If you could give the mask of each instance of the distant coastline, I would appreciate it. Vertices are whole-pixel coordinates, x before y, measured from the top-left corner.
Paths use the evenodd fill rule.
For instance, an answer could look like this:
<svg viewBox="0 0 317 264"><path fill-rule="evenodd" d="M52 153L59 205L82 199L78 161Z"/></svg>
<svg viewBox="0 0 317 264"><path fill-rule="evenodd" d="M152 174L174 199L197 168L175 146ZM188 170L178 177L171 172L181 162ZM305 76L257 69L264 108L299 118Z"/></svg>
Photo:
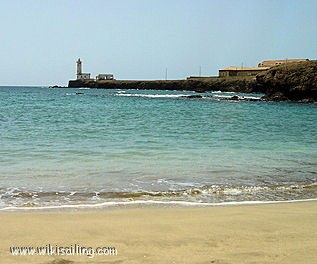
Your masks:
<svg viewBox="0 0 317 264"><path fill-rule="evenodd" d="M273 101L284 101L313 102L317 102L317 61L307 61L303 62L295 62L276 66L254 76L241 76L219 77L192 77L185 80L121 80L70 80L68 84L68 88L76 88L83 87L103 89L129 89L152 90L175 90L203 92L220 90L226 92L255 93L262 93L266 95L262 100Z"/></svg>

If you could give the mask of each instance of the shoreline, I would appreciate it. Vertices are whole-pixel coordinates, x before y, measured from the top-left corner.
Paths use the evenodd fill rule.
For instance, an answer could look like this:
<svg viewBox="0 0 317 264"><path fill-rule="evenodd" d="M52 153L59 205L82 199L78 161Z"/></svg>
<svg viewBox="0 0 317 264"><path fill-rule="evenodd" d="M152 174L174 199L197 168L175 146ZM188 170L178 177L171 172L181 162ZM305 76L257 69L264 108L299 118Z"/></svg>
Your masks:
<svg viewBox="0 0 317 264"><path fill-rule="evenodd" d="M0 230L1 234L0 247L0 258L5 263L39 263L54 264L77 263L217 263L221 264L230 263L313 263L317 256L316 248L317 244L317 201L271 204L192 208L122 208L111 210L50 211L22 212L6 212L0 213ZM87 255L59 256L12 256L8 250L10 246L24 246L31 247L42 246L48 245L61 246L79 245L94 248L100 246L111 246L117 248L118 254L114 256L96 256L90 259Z"/></svg>
<svg viewBox="0 0 317 264"><path fill-rule="evenodd" d="M229 207L251 206L264 205L283 204L302 203L313 202L317 202L317 198L309 198L307 199L285 200L261 201L256 200L244 201L239 201L217 202L213 203L201 202L179 201L168 201L146 200L127 201L105 202L97 203L75 204L54 205L50 206L28 207L8 207L0 208L0 213L13 212L42 212L70 211L74 210L81 211L92 210L103 211L121 209L133 209L137 208L141 209L156 208L158 209L163 208L206 208Z"/></svg>

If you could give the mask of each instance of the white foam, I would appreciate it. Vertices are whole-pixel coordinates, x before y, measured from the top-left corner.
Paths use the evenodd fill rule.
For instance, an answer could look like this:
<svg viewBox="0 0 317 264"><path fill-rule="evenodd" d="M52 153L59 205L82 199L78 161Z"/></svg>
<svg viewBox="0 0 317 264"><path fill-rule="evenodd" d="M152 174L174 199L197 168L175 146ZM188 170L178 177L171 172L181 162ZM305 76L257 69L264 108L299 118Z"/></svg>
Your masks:
<svg viewBox="0 0 317 264"><path fill-rule="evenodd" d="M238 99L241 100L258 100L262 99L260 97L252 96L238 96ZM232 95L228 96L230 95L213 95L214 98L223 99L231 99L232 97Z"/></svg>
<svg viewBox="0 0 317 264"><path fill-rule="evenodd" d="M115 95L119 96L134 97L138 97L155 98L173 98L186 97L190 95L182 94L151 94L135 94L119 93Z"/></svg>
<svg viewBox="0 0 317 264"><path fill-rule="evenodd" d="M213 91L210 93L217 93L230 94L235 94L235 92L223 92L219 90L220 91Z"/></svg>
<svg viewBox="0 0 317 264"><path fill-rule="evenodd" d="M229 95L213 95L214 98L224 99L228 99L232 98L232 95L228 96Z"/></svg>
<svg viewBox="0 0 317 264"><path fill-rule="evenodd" d="M87 204L59 205L53 206L31 207L15 207L17 206L1 208L0 211L30 211L47 210L70 209L94 209L118 206L143 205L169 205L190 206L188 207L197 206L201 207L226 206L251 205L264 204L271 204L290 203L309 202L313 201L317 201L317 198L313 198L309 199L298 200L264 201L234 201L230 202L210 203L198 202L176 201L159 201L149 200L133 201L111 202L106 202L95 204Z"/></svg>
<svg viewBox="0 0 317 264"><path fill-rule="evenodd" d="M223 193L229 195L238 195L242 193L243 191L243 190L236 188L230 188L232 189L227 189L223 190Z"/></svg>
<svg viewBox="0 0 317 264"><path fill-rule="evenodd" d="M248 96L243 96L240 98L245 99L246 99L253 100L251 99L256 100L260 100L261 98L262 97Z"/></svg>

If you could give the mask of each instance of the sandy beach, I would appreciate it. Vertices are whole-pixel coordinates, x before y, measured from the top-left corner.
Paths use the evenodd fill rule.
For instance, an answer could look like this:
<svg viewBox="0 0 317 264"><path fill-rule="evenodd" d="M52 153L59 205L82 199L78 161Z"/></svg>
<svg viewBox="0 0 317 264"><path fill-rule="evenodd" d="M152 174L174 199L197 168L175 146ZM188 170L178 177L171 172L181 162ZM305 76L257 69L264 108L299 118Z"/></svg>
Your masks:
<svg viewBox="0 0 317 264"><path fill-rule="evenodd" d="M0 253L1 263L121 263L254 263L315 263L317 256L317 202L303 202L297 203L201 208L128 208L100 210L58 211L4 212L0 213ZM77 246L96 249L98 247L116 247L117 255L102 255L46 256L13 256L8 249L13 246L38 247L47 245L65 247Z"/></svg>

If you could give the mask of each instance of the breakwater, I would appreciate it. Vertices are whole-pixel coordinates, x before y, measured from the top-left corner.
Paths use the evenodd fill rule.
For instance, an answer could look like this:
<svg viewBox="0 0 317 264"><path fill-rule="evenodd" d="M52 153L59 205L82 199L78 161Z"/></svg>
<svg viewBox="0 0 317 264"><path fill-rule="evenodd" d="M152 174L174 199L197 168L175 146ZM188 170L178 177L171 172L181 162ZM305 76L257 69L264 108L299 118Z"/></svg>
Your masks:
<svg viewBox="0 0 317 264"><path fill-rule="evenodd" d="M221 90L224 91L243 92L246 93L255 91L256 78L246 77L234 77L228 78L210 77L208 78L195 78L184 80L143 80L97 80L99 81L91 80L73 80L69 81L68 87L74 88L83 87L106 89L129 89L152 90L175 90L192 91L201 92Z"/></svg>

